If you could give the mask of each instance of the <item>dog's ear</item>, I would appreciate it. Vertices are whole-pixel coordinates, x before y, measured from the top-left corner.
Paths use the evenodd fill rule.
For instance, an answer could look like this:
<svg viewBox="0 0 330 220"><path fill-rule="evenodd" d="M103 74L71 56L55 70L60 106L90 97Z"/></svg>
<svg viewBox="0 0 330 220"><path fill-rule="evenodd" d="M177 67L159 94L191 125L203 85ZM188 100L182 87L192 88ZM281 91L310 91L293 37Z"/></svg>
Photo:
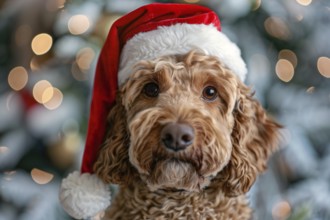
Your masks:
<svg viewBox="0 0 330 220"><path fill-rule="evenodd" d="M266 115L264 110L257 100L255 100L249 89L239 81L238 91L238 98L236 106L233 112L235 120L235 124L231 135L231 139L233 147L230 161L227 165L216 177L213 181L212 186L221 187L226 196L236 196L247 192L255 181L258 174L265 170L268 158L276 149L278 145L280 125Z"/></svg>
<svg viewBox="0 0 330 220"><path fill-rule="evenodd" d="M129 183L133 176L134 172L133 168L129 161L129 157L128 152L130 139L127 127L126 116L126 111L123 105L122 106L120 95L118 95L115 106L111 110L108 116L107 125L108 123L107 129L108 128L107 132L106 139L99 152L97 160L94 164L94 171L103 181L107 183L120 184L125 184Z"/></svg>

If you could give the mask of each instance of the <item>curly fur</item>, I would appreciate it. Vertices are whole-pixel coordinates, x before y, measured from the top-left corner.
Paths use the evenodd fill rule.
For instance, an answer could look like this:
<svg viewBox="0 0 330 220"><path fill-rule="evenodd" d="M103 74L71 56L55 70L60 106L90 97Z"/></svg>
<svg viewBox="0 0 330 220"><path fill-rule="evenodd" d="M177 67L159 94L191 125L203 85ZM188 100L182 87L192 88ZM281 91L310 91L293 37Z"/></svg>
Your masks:
<svg viewBox="0 0 330 220"><path fill-rule="evenodd" d="M108 183L119 184L120 190L106 214L106 219L248 219L252 216L244 195L250 188L260 173L265 170L268 157L276 150L279 125L267 116L259 103L254 99L250 89L243 84L230 70L226 69L216 57L206 55L193 51L185 55L167 56L154 60L142 61L137 64L134 72L118 91L116 104L109 114L108 120L109 128L106 140L99 153L99 157L94 166L95 173L103 180ZM195 136L193 144L183 151L173 152L167 150L160 140L160 134L163 127L170 122L188 123L194 130ZM143 92L144 85L152 81L159 85L160 92L157 97L147 97ZM206 86L214 86L218 92L218 97L213 101L204 100L201 93Z"/></svg>

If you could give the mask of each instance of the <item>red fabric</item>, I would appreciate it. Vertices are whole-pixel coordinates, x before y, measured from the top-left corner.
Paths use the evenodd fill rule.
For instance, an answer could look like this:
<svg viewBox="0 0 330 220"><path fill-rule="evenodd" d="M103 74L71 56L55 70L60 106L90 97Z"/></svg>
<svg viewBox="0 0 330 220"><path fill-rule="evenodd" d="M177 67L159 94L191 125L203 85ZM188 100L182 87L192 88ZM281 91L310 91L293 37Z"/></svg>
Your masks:
<svg viewBox="0 0 330 220"><path fill-rule="evenodd" d="M137 33L150 31L155 29L160 26L170 26L178 23L199 24L212 24L220 30L220 22L216 14L209 9L198 5L190 4L166 4L154 3L137 9L117 20L112 26L100 54L96 70L90 114L86 143L81 170L83 172L93 173L93 165L96 159L100 147L104 139L106 128L106 117L111 108L114 104L117 87L117 76L121 49L125 43Z"/></svg>

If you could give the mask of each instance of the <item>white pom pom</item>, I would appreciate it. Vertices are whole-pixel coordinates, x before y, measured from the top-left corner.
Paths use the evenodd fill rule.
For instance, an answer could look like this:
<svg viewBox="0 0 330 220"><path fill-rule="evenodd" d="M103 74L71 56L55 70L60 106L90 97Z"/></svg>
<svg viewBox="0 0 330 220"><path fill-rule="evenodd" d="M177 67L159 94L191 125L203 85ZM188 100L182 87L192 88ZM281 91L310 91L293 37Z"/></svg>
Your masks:
<svg viewBox="0 0 330 220"><path fill-rule="evenodd" d="M106 209L110 204L110 200L111 198L110 193L109 186L101 180L94 174L92 175L88 173L80 174L77 170L71 174L67 178L63 179L60 190L59 198L62 205L64 209L68 214L77 219L89 218L94 216Z"/></svg>

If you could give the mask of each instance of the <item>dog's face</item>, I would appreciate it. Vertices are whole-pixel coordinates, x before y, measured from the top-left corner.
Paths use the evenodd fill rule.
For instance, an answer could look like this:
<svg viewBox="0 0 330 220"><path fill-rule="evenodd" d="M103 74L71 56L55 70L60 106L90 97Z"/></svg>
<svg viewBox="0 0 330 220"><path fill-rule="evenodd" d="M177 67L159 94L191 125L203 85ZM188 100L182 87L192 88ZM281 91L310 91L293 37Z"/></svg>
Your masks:
<svg viewBox="0 0 330 220"><path fill-rule="evenodd" d="M199 191L206 187L215 187L222 188L227 195L234 195L246 192L255 180L256 175L264 169L268 157L274 148L274 144L277 139L277 130L279 126L266 117L261 107L251 96L248 90L233 73L223 67L217 58L192 52L184 56L171 56L163 57L153 61L141 61L127 81L119 90L116 105L109 114L109 128L108 137L100 152L99 158L95 165L95 171L104 181L109 182L123 184L137 178L145 182L151 190L164 189Z"/></svg>

